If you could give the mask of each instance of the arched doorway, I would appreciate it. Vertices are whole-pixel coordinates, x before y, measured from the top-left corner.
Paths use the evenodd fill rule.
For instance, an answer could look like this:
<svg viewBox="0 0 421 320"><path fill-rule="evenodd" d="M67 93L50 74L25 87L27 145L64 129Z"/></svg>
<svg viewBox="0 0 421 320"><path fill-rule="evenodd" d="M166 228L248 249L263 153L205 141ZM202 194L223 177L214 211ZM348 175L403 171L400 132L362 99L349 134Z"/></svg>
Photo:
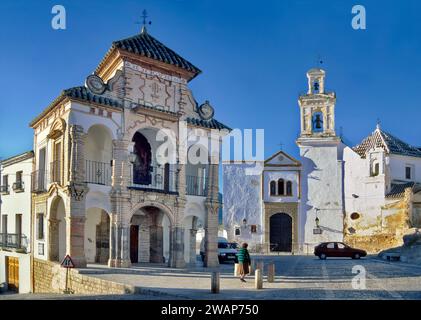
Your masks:
<svg viewBox="0 0 421 320"><path fill-rule="evenodd" d="M132 217L130 228L130 257L131 263L168 263L170 259L170 233L171 223L167 215L159 208L152 206L146 206L138 210Z"/></svg>
<svg viewBox="0 0 421 320"><path fill-rule="evenodd" d="M57 197L52 201L49 218L49 237L48 248L49 250L48 255L50 261L56 261L60 262L64 258L66 254L66 215L64 202L61 197Z"/></svg>
<svg viewBox="0 0 421 320"><path fill-rule="evenodd" d="M110 246L110 220L109 216L107 212L100 208L90 208L86 211L85 232L85 241L84 245L85 251L85 256L88 263L107 263L109 258Z"/></svg>
<svg viewBox="0 0 421 320"><path fill-rule="evenodd" d="M134 153L136 156L135 161L133 164L133 183L141 185L150 185L152 182L152 166L151 168L152 157L151 146L145 136L139 132L136 132L132 140L135 144L134 145Z"/></svg>
<svg viewBox="0 0 421 320"><path fill-rule="evenodd" d="M285 213L278 213L270 216L270 247L271 251L282 252L292 252L292 217Z"/></svg>

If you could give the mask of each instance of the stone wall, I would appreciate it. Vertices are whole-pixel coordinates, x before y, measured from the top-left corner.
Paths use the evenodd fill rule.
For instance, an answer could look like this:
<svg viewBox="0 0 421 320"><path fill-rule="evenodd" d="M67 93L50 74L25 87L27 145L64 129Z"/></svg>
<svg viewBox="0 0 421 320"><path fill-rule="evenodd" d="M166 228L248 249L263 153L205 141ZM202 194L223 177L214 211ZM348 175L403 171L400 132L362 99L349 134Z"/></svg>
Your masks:
<svg viewBox="0 0 421 320"><path fill-rule="evenodd" d="M76 294L89 294L93 295L116 294L124 294L135 293L135 287L121 284L85 275L80 274L77 269L70 269L69 276L69 288ZM62 268L58 263L34 259L34 293L61 293L65 290L66 278L66 269Z"/></svg>

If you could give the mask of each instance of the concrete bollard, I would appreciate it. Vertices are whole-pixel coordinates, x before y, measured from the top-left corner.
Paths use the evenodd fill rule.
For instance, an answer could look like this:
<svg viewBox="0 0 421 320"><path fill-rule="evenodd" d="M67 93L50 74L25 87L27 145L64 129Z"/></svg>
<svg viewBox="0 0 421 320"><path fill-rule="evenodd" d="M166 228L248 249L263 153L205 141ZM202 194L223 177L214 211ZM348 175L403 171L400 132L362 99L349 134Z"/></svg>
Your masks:
<svg viewBox="0 0 421 320"><path fill-rule="evenodd" d="M256 269L255 274L255 289L262 289L263 287L263 280L262 273L261 269Z"/></svg>
<svg viewBox="0 0 421 320"><path fill-rule="evenodd" d="M267 281L270 283L274 282L275 274L275 266L274 262L270 262L268 265Z"/></svg>
<svg viewBox="0 0 421 320"><path fill-rule="evenodd" d="M212 272L211 281L211 293L219 293L220 289L220 273L218 272Z"/></svg>
<svg viewBox="0 0 421 320"><path fill-rule="evenodd" d="M256 270L259 269L261 270L263 276L264 272L264 262L262 260L258 260L260 261L257 261Z"/></svg>
<svg viewBox="0 0 421 320"><path fill-rule="evenodd" d="M235 263L234 268L234 276L236 277L240 275L239 272L239 264L237 263Z"/></svg>

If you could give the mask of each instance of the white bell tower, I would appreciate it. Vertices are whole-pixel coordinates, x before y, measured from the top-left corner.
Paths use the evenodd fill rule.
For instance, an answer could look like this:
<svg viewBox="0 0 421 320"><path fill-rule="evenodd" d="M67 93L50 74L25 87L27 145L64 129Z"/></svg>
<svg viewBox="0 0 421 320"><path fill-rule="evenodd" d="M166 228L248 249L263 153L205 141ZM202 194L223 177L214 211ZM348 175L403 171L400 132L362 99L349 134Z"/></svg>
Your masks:
<svg viewBox="0 0 421 320"><path fill-rule="evenodd" d="M325 78L326 74L324 70L320 69L312 69L307 72L308 84L308 90L306 94L299 97L299 103L301 114L301 132L300 137L329 137L335 137L335 112L336 96L334 92L330 93L325 93Z"/></svg>
<svg viewBox="0 0 421 320"><path fill-rule="evenodd" d="M299 233L305 248L312 248L320 242L329 241L343 241L343 172L342 149L343 145L340 138L336 136L335 127L335 114L336 94L332 92L325 92L325 84L326 72L321 69L312 69L307 72L308 90L306 94L300 96L298 101L301 117L301 130L300 135L296 142L300 149L302 168L302 208Z"/></svg>

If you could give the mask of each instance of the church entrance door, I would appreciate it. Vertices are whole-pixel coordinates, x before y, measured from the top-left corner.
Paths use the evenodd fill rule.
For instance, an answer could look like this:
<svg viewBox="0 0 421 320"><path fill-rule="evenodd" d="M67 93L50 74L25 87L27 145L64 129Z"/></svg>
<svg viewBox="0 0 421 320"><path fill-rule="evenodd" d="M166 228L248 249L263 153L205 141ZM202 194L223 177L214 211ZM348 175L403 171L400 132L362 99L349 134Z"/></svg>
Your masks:
<svg viewBox="0 0 421 320"><path fill-rule="evenodd" d="M138 251L139 231L139 226L137 225L131 225L130 228L130 259L132 263L138 263Z"/></svg>
<svg viewBox="0 0 421 320"><path fill-rule="evenodd" d="M270 247L271 251L280 252L292 252L292 218L288 214L282 213L278 213L270 217Z"/></svg>

